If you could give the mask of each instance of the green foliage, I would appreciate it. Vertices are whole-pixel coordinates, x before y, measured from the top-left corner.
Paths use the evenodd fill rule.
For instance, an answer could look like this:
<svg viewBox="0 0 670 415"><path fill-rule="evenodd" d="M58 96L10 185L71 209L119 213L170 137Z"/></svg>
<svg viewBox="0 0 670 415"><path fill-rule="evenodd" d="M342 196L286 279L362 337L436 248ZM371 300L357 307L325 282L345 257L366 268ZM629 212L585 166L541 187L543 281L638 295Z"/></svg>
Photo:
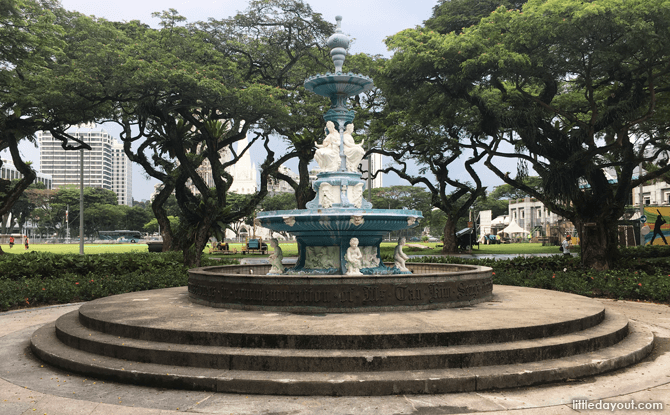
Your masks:
<svg viewBox="0 0 670 415"><path fill-rule="evenodd" d="M289 193L279 193L272 196L265 197L259 206L260 210L264 211L287 210L291 210L297 208L296 200L293 194Z"/></svg>
<svg viewBox="0 0 670 415"><path fill-rule="evenodd" d="M599 271L583 267L578 258L559 255L548 257L519 257L509 260L481 259L477 260L452 257L433 257L413 258L411 262L450 263L488 266L493 268L495 284L529 287L567 292L592 297L600 297L627 300L637 300L670 303L670 249L650 249L648 253L645 248L624 249L624 255L617 262L613 270ZM643 260L646 255L664 259L655 261Z"/></svg>
<svg viewBox="0 0 670 415"><path fill-rule="evenodd" d="M135 291L182 286L187 284L187 269L183 264L182 256L180 252L148 253L104 254L83 256L74 254L69 255L32 252L24 255L4 255L0 257L0 310L6 310L16 306L39 305L80 301L86 301L101 297ZM203 266L238 263L232 260L223 259L219 261L203 260Z"/></svg>
<svg viewBox="0 0 670 415"><path fill-rule="evenodd" d="M382 72L389 89L402 99L404 120L414 120L419 129L427 125L442 126L446 131L455 126L463 129L475 146L486 152L485 165L503 181L542 201L548 209L574 222L584 245L582 261L595 269L611 268L617 255L616 222L622 215L632 187L670 171L666 153L668 149L668 119L654 113L667 114L670 74L667 64L670 53L670 3L666 0L597 0L586 2L575 0L530 0L520 10L507 3L488 14L491 2L459 1L442 3L426 27L406 30L388 38L387 45L395 52ZM655 161L658 169L635 179L632 173L640 163ZM536 189L523 182L531 168L542 178L542 186ZM501 170L497 160L517 159L517 175ZM458 22L467 22L473 25L461 30ZM597 223L587 230L586 223Z"/></svg>
<svg viewBox="0 0 670 415"><path fill-rule="evenodd" d="M144 227L141 228L146 232L158 232L158 222L156 218L154 218L142 226ZM175 229L179 226L179 218L174 216L168 216L168 219L172 228Z"/></svg>

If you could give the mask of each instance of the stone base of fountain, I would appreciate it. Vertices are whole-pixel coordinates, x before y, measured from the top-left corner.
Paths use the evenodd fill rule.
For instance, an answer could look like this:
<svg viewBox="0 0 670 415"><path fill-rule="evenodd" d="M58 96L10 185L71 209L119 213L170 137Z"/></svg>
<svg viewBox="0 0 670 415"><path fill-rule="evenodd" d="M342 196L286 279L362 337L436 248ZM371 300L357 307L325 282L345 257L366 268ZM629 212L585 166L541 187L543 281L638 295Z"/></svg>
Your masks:
<svg viewBox="0 0 670 415"><path fill-rule="evenodd" d="M653 348L654 336L648 327L631 322L624 316L607 310L598 301L565 293L517 287L496 286L492 296L476 306L399 312L316 313L311 315L269 311L255 311L215 308L193 303L185 287L132 293L95 300L39 329L32 335L31 346L35 355L54 366L89 377L150 386L231 393L291 395L347 395L351 396L461 392L527 386L597 375L636 363L649 354Z"/></svg>
<svg viewBox="0 0 670 415"><path fill-rule="evenodd" d="M493 285L490 267L446 264L407 264L412 274L387 274L354 276L342 275L311 275L307 273L267 275L270 265L215 266L189 270L189 284L188 289L191 300L197 303L213 307L247 310L274 311L296 313L350 313L380 311L402 311L425 310L469 306L491 298Z"/></svg>

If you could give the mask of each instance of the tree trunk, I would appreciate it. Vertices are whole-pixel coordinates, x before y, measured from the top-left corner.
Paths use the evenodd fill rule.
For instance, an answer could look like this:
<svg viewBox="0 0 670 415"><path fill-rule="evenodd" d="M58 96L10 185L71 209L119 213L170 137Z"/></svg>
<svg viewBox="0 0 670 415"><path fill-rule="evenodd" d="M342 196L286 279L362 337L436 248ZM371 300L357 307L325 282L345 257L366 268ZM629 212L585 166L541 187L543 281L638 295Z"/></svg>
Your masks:
<svg viewBox="0 0 670 415"><path fill-rule="evenodd" d="M458 253L458 249L456 235L456 223L451 217L447 216L447 221L444 228L444 242L442 252L442 254L453 254Z"/></svg>
<svg viewBox="0 0 670 415"><path fill-rule="evenodd" d="M159 226L163 243L162 251L165 252L176 249L173 246L173 231L171 228L170 222L168 218L167 213L163 207L169 197L174 189L175 185L165 184L164 182L163 187L153 201L151 206Z"/></svg>
<svg viewBox="0 0 670 415"><path fill-rule="evenodd" d="M591 222L575 219L575 225L580 236L581 260L583 266L597 270L606 270L612 268L618 255L618 236L617 232L618 226L616 220L608 220L599 218Z"/></svg>
<svg viewBox="0 0 670 415"><path fill-rule="evenodd" d="M0 232L1 234L5 234L8 233L6 224L9 218L9 213L8 213L4 215L0 215Z"/></svg>
<svg viewBox="0 0 670 415"><path fill-rule="evenodd" d="M308 162L310 161L299 159L299 177L300 177L298 185L295 190L295 194L297 206L298 209L306 209L306 204L315 198L316 194L312 188L309 177Z"/></svg>
<svg viewBox="0 0 670 415"><path fill-rule="evenodd" d="M184 241L189 244L189 245L183 249L183 256L184 263L188 268L199 267L201 266L201 261L202 253L207 243L209 236L209 231L214 221L214 215L210 215L203 220L203 221L199 223L192 234L194 236L192 241Z"/></svg>

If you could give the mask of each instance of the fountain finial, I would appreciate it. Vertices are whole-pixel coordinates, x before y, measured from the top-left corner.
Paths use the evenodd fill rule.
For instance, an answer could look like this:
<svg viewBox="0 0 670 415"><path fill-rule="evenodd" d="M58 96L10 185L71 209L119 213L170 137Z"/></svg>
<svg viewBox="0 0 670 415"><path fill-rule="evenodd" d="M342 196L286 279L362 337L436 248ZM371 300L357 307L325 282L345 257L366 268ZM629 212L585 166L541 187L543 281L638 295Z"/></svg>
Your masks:
<svg viewBox="0 0 670 415"><path fill-rule="evenodd" d="M341 73L347 52L346 50L349 46L350 41L349 37L342 32L341 26L342 16L336 16L337 25L335 33L328 38L327 44L331 49L330 55L331 55L335 68L335 73Z"/></svg>

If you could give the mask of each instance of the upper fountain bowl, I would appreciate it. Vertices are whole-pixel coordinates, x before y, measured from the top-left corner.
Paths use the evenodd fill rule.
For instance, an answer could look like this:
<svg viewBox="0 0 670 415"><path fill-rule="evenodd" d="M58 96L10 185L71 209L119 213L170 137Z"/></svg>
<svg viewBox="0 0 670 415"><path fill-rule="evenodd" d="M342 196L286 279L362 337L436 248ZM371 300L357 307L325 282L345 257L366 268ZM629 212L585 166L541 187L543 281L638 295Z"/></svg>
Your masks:
<svg viewBox="0 0 670 415"><path fill-rule="evenodd" d="M371 78L360 74L348 73L340 73L333 74L329 73L316 75L309 78L305 81L304 85L306 89L315 93L321 96L332 97L339 95L353 96L371 90L374 84Z"/></svg>

